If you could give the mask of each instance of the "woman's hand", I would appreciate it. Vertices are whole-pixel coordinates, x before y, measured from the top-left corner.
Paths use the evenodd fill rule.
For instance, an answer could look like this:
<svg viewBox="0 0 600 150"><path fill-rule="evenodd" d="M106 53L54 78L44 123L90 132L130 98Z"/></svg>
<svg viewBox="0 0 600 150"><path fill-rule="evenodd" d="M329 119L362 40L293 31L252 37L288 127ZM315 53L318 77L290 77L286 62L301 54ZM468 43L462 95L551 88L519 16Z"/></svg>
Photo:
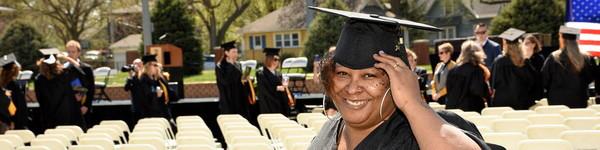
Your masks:
<svg viewBox="0 0 600 150"><path fill-rule="evenodd" d="M390 84L391 92L394 102L399 109L403 110L405 106L409 103L413 103L415 102L420 103L424 102L421 99L419 91L419 85L417 79L417 75L409 69L407 65L399 58L386 54L382 51L381 51L373 56L375 60L379 62L374 65L377 68L383 69L387 74L390 79Z"/></svg>

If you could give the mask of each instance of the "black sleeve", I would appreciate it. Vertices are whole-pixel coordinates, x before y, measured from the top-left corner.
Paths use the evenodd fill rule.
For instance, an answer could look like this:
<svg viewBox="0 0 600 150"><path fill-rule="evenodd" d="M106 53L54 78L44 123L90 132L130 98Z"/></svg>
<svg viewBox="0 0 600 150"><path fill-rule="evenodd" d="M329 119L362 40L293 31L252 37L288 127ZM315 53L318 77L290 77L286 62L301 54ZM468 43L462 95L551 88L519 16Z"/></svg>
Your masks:
<svg viewBox="0 0 600 150"><path fill-rule="evenodd" d="M465 135L466 135L479 145L479 147L483 150L489 150L491 149L485 142L481 134L478 130L475 124L472 123L464 119L456 114L452 112L446 111L438 111L437 113L447 122L462 130Z"/></svg>
<svg viewBox="0 0 600 150"><path fill-rule="evenodd" d="M552 71L551 69L554 62L553 57L551 56L546 59L544 64L541 70L542 80L542 85L544 89L548 89L551 84L552 80ZM544 97L547 97L547 93L544 93Z"/></svg>
<svg viewBox="0 0 600 150"><path fill-rule="evenodd" d="M475 70L473 75L471 78L471 83L469 86L469 88L472 93L473 94L486 99L489 100L490 97L489 90L487 83L486 83L483 70L479 66L475 66L476 70Z"/></svg>
<svg viewBox="0 0 600 150"><path fill-rule="evenodd" d="M86 87L88 90L86 94L86 101L83 105L89 108L93 107L92 106L92 102L94 98L95 88L95 80L92 67L87 64L83 63L82 69L84 72L85 73L84 78L85 78L84 82L86 82ZM105 86L108 86L108 83L106 83L107 85Z"/></svg>
<svg viewBox="0 0 600 150"><path fill-rule="evenodd" d="M275 94L277 91L276 92L277 85L274 85L274 83L270 82L268 78L264 73L261 73L264 71L257 71L256 76L258 85L257 85L260 97L267 99L278 99Z"/></svg>

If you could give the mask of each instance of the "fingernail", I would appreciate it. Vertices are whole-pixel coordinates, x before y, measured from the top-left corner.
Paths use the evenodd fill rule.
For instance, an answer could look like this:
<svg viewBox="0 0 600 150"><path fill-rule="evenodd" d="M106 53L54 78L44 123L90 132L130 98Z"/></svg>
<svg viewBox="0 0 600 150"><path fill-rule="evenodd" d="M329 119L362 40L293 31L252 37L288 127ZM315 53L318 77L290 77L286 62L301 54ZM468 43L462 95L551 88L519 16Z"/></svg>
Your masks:
<svg viewBox="0 0 600 150"><path fill-rule="evenodd" d="M386 52L382 51L379 51L380 54L384 54Z"/></svg>

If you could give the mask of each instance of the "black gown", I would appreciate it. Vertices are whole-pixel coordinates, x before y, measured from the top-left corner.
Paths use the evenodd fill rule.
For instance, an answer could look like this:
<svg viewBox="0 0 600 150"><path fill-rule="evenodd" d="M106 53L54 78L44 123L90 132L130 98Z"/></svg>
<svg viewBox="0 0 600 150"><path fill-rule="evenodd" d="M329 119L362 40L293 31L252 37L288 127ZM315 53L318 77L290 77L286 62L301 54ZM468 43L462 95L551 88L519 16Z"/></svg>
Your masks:
<svg viewBox="0 0 600 150"><path fill-rule="evenodd" d="M36 96L39 106L41 112L40 115L43 130L56 127L58 125L76 125L83 128L83 120L80 109L81 105L81 102L77 101L75 97L75 92L70 83L77 78L68 70L64 70L63 74L58 75L51 79L49 79L42 75L37 76L34 83Z"/></svg>
<svg viewBox="0 0 600 150"><path fill-rule="evenodd" d="M529 92L534 100L539 100L543 98L544 98L544 88L543 86L541 70L544 64L545 58L540 52L537 53L534 53L530 59L526 59L526 64L529 64L533 69L534 79L533 77L534 84L532 88Z"/></svg>
<svg viewBox="0 0 600 150"><path fill-rule="evenodd" d="M277 91L277 86L282 85L281 79L281 75L276 72L274 73L270 71L265 67L264 67L256 71L256 76L258 84L257 86L258 90L257 89L258 94L259 104L260 113L280 113L284 115L289 115L290 109L288 105L288 99L286 93L281 91Z"/></svg>
<svg viewBox="0 0 600 150"><path fill-rule="evenodd" d="M356 146L355 150L411 150L413 149L418 150L419 146L410 126L410 124L404 113L397 109L387 121L385 121L368 135ZM337 141L341 126L343 120L339 114L332 119L326 122L323 126L320 132L312 141L309 150L337 150L338 145ZM483 139L481 135L474 124L465 120L454 113L443 111L439 111L438 115L449 123L463 130L463 132L480 146L482 150L490 149L482 139Z"/></svg>
<svg viewBox="0 0 600 150"><path fill-rule="evenodd" d="M518 110L527 110L531 106L535 104L533 95L529 92L533 91L534 86L535 82L534 80L535 76L534 68L529 62L525 62L525 65L520 67L514 65L510 58L504 55L502 55L497 58L492 66L491 79L490 83L491 87L495 90L493 98L490 102L489 106L498 107L508 106Z"/></svg>
<svg viewBox="0 0 600 150"><path fill-rule="evenodd" d="M242 75L241 69L239 64L233 64L226 62L228 61L222 60L220 67L220 77L219 84L221 84L223 90L222 91L223 96L222 99L220 97L219 105L221 110L221 114L239 114L245 118L249 119L249 105L247 97L247 91L241 81Z"/></svg>
<svg viewBox="0 0 600 150"><path fill-rule="evenodd" d="M6 89L11 90L12 99L16 108L17 108L15 115L11 118L15 125L15 129L26 129L28 125L28 111L27 104L24 91L20 88L16 81L12 81L7 84Z"/></svg>
<svg viewBox="0 0 600 150"><path fill-rule="evenodd" d="M565 105L571 108L584 108L588 106L587 101L589 97L588 92L588 86L593 80L599 76L597 66L590 57L585 56L585 64L580 73L576 73L570 69L574 66L565 61L560 64L557 61L553 56L549 56L546 60L542 69L543 83L544 86L547 91L548 103L551 105ZM562 54L558 57L565 58L568 56ZM598 87L599 82L596 80L596 87Z"/></svg>
<svg viewBox="0 0 600 150"><path fill-rule="evenodd" d="M1 94L0 95L0 132L3 132L2 126L8 126L12 122L10 114L8 108L10 103L10 99L4 94L5 92L5 90L4 89L0 89Z"/></svg>
<svg viewBox="0 0 600 150"><path fill-rule="evenodd" d="M432 101L430 96L427 93L427 85L429 81L428 78L427 70L421 67L416 67L414 71L417 75L418 76L418 80L420 89L421 96L427 101Z"/></svg>
<svg viewBox="0 0 600 150"><path fill-rule="evenodd" d="M480 112L485 107L484 102L490 98L489 89L487 84L484 78L484 70L479 66L474 65L470 64L464 64L454 68L449 71L447 81L447 96L446 109L461 109L464 111L475 111Z"/></svg>
<svg viewBox="0 0 600 150"><path fill-rule="evenodd" d="M139 112L140 118L155 117L162 117L170 120L171 118L167 104L165 104L165 99L164 94L160 96L157 96L157 88L161 88L159 81L164 83L162 84L168 85L164 81L160 80L154 80L146 75L142 75L139 77L132 77L132 88L130 89L132 94L132 99L133 105L137 107L135 110ZM168 90L162 89L163 92L167 92Z"/></svg>
<svg viewBox="0 0 600 150"><path fill-rule="evenodd" d="M72 65L68 66L67 69L69 69L75 76L81 80L81 85L87 89L85 103L84 101L83 106L86 106L88 109L87 113L84 116L84 124L87 126L88 123L91 123L91 114L93 109L92 104L93 98L94 100L95 86L95 80L92 67L88 64L80 61L79 64L79 68L77 68ZM84 131L86 130L84 127Z"/></svg>

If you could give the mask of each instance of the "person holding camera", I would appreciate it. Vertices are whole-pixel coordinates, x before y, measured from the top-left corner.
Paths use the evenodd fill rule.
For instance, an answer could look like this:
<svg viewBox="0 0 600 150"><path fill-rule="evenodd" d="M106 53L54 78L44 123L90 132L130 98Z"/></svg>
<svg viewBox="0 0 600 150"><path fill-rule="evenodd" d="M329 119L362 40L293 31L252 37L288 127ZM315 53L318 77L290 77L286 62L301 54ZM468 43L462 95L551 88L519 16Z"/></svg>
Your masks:
<svg viewBox="0 0 600 150"><path fill-rule="evenodd" d="M132 91L134 80L135 78L141 74L141 68L143 68L143 63L141 59L137 58L131 63L133 64L126 65L121 68L121 72L128 72L129 74L124 87L124 90L130 92L131 98L131 111L132 117L134 122L131 123L136 123L140 118L141 114L139 111L141 106L137 100L133 98L134 92L135 91Z"/></svg>
<svg viewBox="0 0 600 150"><path fill-rule="evenodd" d="M132 97L132 103L135 107L135 111L139 112L139 118L154 117L163 117L170 121L171 117L168 108L169 97L169 93L167 87L167 82L165 77L161 73L160 64L157 62L156 55L147 55L142 57L143 67L139 68L137 72L131 74L135 74L128 83L129 84L126 88L131 91Z"/></svg>

